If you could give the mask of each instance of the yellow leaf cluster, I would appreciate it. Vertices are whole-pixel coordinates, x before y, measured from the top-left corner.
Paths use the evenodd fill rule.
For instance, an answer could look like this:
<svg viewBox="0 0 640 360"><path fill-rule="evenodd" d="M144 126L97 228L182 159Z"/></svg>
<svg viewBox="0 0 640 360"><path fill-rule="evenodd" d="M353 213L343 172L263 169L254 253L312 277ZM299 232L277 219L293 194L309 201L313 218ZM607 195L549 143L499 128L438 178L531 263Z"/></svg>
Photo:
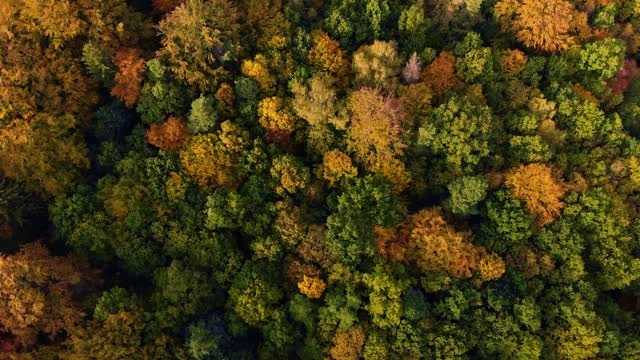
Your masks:
<svg viewBox="0 0 640 360"><path fill-rule="evenodd" d="M560 179L554 176L552 168L542 163L535 163L521 166L511 171L506 177L505 184L515 198L524 202L528 210L535 218L537 226L543 226L552 222L559 216L561 211L565 204L561 200L565 193L567 188L565 183Z"/></svg>
<svg viewBox="0 0 640 360"><path fill-rule="evenodd" d="M309 276L303 275L303 280L297 284L298 288L302 294L311 299L317 299L321 297L326 288L326 284L321 278L314 276Z"/></svg>
<svg viewBox="0 0 640 360"><path fill-rule="evenodd" d="M260 125L269 130L278 130L290 133L295 129L295 117L283 107L283 100L279 97L269 97L261 100L258 106L259 121Z"/></svg>

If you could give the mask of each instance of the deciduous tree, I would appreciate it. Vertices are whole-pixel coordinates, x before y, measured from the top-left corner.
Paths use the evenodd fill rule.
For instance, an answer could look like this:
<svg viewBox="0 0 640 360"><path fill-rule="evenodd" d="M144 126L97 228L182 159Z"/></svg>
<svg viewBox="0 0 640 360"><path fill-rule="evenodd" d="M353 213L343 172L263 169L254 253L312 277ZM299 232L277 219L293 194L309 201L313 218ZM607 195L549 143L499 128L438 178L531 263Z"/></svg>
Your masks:
<svg viewBox="0 0 640 360"><path fill-rule="evenodd" d="M534 163L514 169L508 174L505 183L515 198L524 202L528 210L535 218L537 226L543 226L552 222L560 215L560 211L564 206L562 199L566 191L566 184L554 174L552 168L542 163Z"/></svg>

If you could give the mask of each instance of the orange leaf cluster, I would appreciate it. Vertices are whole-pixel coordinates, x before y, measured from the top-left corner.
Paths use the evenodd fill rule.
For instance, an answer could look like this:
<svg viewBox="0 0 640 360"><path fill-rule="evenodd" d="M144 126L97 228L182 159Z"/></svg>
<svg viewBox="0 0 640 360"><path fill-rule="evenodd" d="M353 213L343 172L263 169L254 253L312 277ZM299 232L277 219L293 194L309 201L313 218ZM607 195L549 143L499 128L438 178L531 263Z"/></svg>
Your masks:
<svg viewBox="0 0 640 360"><path fill-rule="evenodd" d="M383 96L378 89L362 88L352 93L348 103L348 109L352 112L351 121L347 130L348 134L348 145L359 161L365 162L373 155L389 154L393 156L402 155L407 142L402 138L404 131L403 125L407 117L400 101L394 98Z"/></svg>
<svg viewBox="0 0 640 360"><path fill-rule="evenodd" d="M433 92L435 97L440 97L455 86L458 81L458 77L455 75L456 57L451 51L442 51L439 55L430 65L425 68L422 74L422 78L426 84L430 87Z"/></svg>
<svg viewBox="0 0 640 360"><path fill-rule="evenodd" d="M410 217L408 224L408 249L416 264L423 271L445 272L456 278L467 278L472 276L474 271L478 271L479 276L482 281L492 280L501 277L504 272L504 262L500 257L487 251L484 247L475 245L469 241L469 234L455 231L445 220L438 209L425 209Z"/></svg>
<svg viewBox="0 0 640 360"><path fill-rule="evenodd" d="M566 191L566 184L560 179L554 176L552 168L542 163L534 163L525 166L521 166L511 171L506 177L505 184L515 198L523 201L531 214L536 218L536 222L538 226L543 226L552 222L560 215L561 210L565 205L561 200Z"/></svg>
<svg viewBox="0 0 640 360"><path fill-rule="evenodd" d="M19 343L26 346L35 344L39 334L44 334L54 340L63 329L68 333L73 331L82 319L84 315L73 299L76 288L89 285L87 280L96 274L88 270L86 262L76 260L72 261L66 258L50 256L48 250L40 242L25 244L19 252L13 255L0 255L0 330L14 335Z"/></svg>
<svg viewBox="0 0 640 360"><path fill-rule="evenodd" d="M146 134L146 138L149 143L163 150L178 150L185 144L189 136L189 131L186 123L178 117L170 116L164 123L158 124L152 124Z"/></svg>
<svg viewBox="0 0 640 360"><path fill-rule="evenodd" d="M119 70L116 74L114 80L114 85L111 92L112 95L122 100L127 107L131 107L136 104L140 96L143 78L143 74L145 69L145 61L140 54L139 49L127 48L119 50L112 60Z"/></svg>

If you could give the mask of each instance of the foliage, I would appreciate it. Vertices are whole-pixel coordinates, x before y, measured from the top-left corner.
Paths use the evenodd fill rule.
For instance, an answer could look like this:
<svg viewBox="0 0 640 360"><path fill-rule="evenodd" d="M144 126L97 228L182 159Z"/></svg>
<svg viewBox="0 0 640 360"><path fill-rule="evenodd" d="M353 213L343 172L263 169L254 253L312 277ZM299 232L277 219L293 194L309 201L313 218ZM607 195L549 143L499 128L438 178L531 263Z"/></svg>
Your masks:
<svg viewBox="0 0 640 360"><path fill-rule="evenodd" d="M514 32L518 40L528 46L539 50L551 52L565 49L575 42L575 38L571 33L573 19L575 10L571 2L564 0L544 0L540 1L530 0L503 0L496 3L494 11L497 19L504 30Z"/></svg>
<svg viewBox="0 0 640 360"><path fill-rule="evenodd" d="M151 144L163 150L177 150L181 148L187 140L189 135L189 131L184 121L175 117L169 117L163 124L152 124L146 135L147 141Z"/></svg>

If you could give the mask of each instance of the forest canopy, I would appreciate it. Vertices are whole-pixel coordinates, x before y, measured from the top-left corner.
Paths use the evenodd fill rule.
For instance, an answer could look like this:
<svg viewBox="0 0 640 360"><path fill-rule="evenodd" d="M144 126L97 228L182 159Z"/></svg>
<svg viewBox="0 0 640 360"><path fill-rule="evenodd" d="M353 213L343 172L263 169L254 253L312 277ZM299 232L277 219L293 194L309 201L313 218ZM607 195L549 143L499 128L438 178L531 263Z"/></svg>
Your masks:
<svg viewBox="0 0 640 360"><path fill-rule="evenodd" d="M321 360L448 359L551 360L640 359L640 35L640 0L0 0L0 359L142 360L285 359Z"/></svg>

